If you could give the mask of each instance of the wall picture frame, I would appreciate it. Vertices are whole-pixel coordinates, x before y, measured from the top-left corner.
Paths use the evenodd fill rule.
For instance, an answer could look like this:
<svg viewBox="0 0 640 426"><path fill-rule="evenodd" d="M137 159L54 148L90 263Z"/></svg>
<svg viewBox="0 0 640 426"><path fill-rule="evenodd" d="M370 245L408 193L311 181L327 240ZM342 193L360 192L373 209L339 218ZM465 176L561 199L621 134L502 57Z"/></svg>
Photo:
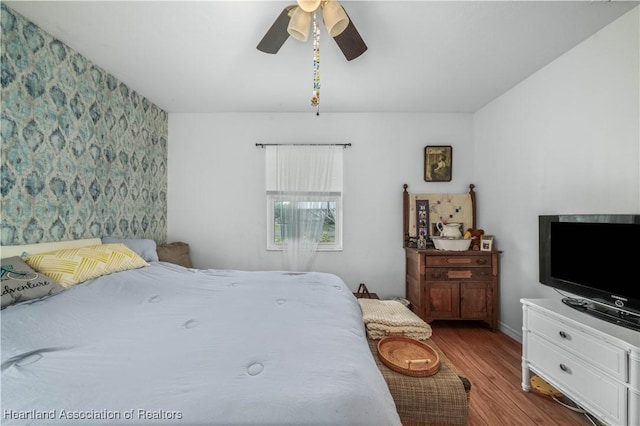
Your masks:
<svg viewBox="0 0 640 426"><path fill-rule="evenodd" d="M493 247L494 236L492 235L482 235L480 239L480 250L483 251L492 251Z"/></svg>
<svg viewBox="0 0 640 426"><path fill-rule="evenodd" d="M432 235L429 229L429 200L416 200L416 219L417 229L416 236L419 238L421 235L424 239L428 239Z"/></svg>
<svg viewBox="0 0 640 426"><path fill-rule="evenodd" d="M452 180L452 146L426 146L424 150L424 180L428 182L446 182Z"/></svg>

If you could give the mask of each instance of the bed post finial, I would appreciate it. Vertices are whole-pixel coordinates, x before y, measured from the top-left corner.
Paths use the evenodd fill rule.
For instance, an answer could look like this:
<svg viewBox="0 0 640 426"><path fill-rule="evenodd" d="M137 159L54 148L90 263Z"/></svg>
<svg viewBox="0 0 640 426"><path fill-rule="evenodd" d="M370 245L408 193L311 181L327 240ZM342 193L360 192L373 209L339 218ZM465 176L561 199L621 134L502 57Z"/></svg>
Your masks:
<svg viewBox="0 0 640 426"><path fill-rule="evenodd" d="M476 195L474 191L475 185L471 183L470 185L469 183L469 192L471 200L472 212L472 228L477 230L476 225L477 221L476 216Z"/></svg>
<svg viewBox="0 0 640 426"><path fill-rule="evenodd" d="M404 183L403 188L403 248L406 248L408 246L409 236L409 222L408 218L409 212L409 194L407 190L409 185Z"/></svg>

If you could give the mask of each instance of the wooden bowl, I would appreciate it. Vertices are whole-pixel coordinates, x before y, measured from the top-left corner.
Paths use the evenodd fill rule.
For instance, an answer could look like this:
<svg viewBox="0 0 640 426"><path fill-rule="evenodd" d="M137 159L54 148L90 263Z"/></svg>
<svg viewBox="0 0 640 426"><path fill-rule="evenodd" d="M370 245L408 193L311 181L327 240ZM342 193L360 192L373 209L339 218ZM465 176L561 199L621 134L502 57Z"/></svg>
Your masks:
<svg viewBox="0 0 640 426"><path fill-rule="evenodd" d="M418 340L402 336L389 336L381 339L378 343L377 348L378 355L383 364L392 370L406 375L418 377L430 376L438 372L440 367L440 358L436 351L428 345Z"/></svg>

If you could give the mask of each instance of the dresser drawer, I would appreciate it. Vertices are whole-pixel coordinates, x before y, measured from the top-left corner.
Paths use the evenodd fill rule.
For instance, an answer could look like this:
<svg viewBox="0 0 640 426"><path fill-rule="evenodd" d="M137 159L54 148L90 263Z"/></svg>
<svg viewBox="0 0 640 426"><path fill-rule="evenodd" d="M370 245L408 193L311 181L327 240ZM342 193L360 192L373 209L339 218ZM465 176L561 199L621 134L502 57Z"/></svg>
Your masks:
<svg viewBox="0 0 640 426"><path fill-rule="evenodd" d="M626 405L627 390L624 384L618 382L595 369L590 365L581 361L573 355L531 332L530 333L525 356L530 364L532 369L546 377L553 378L554 383L563 392L571 391L573 395L567 394L570 398L580 400L584 408L605 418L614 420L614 424L626 424L627 420Z"/></svg>
<svg viewBox="0 0 640 426"><path fill-rule="evenodd" d="M431 268L427 267L425 270L425 279L428 281L490 281L493 279L490 268Z"/></svg>
<svg viewBox="0 0 640 426"><path fill-rule="evenodd" d="M456 255L434 256L427 256L425 263L426 267L463 267L472 268L479 267L491 267L491 254L487 255Z"/></svg>
<svg viewBox="0 0 640 426"><path fill-rule="evenodd" d="M587 334L572 325L550 318L533 310L529 312L528 327L531 332L545 338L565 350L582 359L587 359L590 364L617 379L624 382L628 381L627 374L627 358L625 349L616 346L609 342Z"/></svg>

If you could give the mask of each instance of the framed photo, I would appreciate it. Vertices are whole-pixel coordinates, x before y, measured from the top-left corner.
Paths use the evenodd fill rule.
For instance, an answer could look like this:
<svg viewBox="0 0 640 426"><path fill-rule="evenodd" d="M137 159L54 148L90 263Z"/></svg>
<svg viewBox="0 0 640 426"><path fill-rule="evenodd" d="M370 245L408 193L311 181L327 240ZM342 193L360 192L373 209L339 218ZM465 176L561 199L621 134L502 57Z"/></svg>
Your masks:
<svg viewBox="0 0 640 426"><path fill-rule="evenodd" d="M430 238L429 225L429 200L416 200L416 213L417 235L418 239L421 235L425 239Z"/></svg>
<svg viewBox="0 0 640 426"><path fill-rule="evenodd" d="M426 146L424 152L424 180L428 182L447 181L451 181L452 177L452 146Z"/></svg>
<svg viewBox="0 0 640 426"><path fill-rule="evenodd" d="M480 250L483 251L492 251L493 246L494 236L492 235L482 235L480 241Z"/></svg>

